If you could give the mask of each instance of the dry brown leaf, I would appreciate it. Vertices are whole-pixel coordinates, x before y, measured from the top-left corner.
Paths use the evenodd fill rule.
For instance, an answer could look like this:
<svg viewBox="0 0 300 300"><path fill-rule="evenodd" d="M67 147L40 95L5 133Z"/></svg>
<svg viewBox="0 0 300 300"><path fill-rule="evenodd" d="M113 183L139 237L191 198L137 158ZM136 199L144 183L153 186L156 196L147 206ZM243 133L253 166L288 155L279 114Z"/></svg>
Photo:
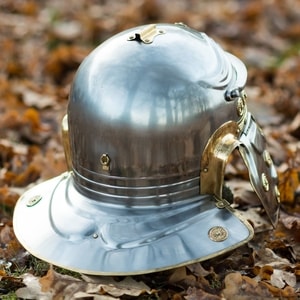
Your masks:
<svg viewBox="0 0 300 300"><path fill-rule="evenodd" d="M14 240L15 238L12 227L7 225L3 225L5 226L1 228L0 235L0 243L5 245L11 242L11 240Z"/></svg>
<svg viewBox="0 0 300 300"><path fill-rule="evenodd" d="M23 187L28 185L31 183L36 181L40 176L41 171L39 167L32 163L25 169L25 171L20 174L14 174L11 172L7 172L6 175L6 181L10 181L10 185L11 184L18 187Z"/></svg>
<svg viewBox="0 0 300 300"><path fill-rule="evenodd" d="M299 175L300 171L299 168L293 168L289 167L285 172L277 174L279 175L279 187L281 202L284 203L291 205L294 204L295 200L295 192L299 186L300 184Z"/></svg>
<svg viewBox="0 0 300 300"><path fill-rule="evenodd" d="M187 290L187 295L183 297L185 298L183 299L190 300L222 300L222 298L221 297L216 295L210 294L201 289L198 289L194 287L189 287Z"/></svg>
<svg viewBox="0 0 300 300"><path fill-rule="evenodd" d="M39 278L34 276L34 275L27 273L22 275L23 281L23 283L27 286L25 287L20 288L15 292L18 298L23 299L35 299L52 300L53 298L53 294L51 291L45 292L41 291L41 286L39 282Z"/></svg>
<svg viewBox="0 0 300 300"><path fill-rule="evenodd" d="M84 292L78 292L73 295L73 299L79 299L96 300L118 300L121 298L117 298L107 295L100 295L92 294Z"/></svg>
<svg viewBox="0 0 300 300"><path fill-rule="evenodd" d="M235 300L239 300L262 299L268 299L272 297L272 295L269 291L268 288L247 276L243 276L237 272L235 273L231 273L226 276L224 281L225 283L225 289L223 289L222 294L226 299Z"/></svg>
<svg viewBox="0 0 300 300"><path fill-rule="evenodd" d="M162 1L149 0L137 1L81 1L71 0L19 1L0 1L0 46L2 50L0 54L0 137L15 144L0 146L1 177L0 182L0 202L6 205L13 205L17 196L11 192L13 184L23 185L36 179L38 172L34 172L33 167L40 171L41 179L49 178L63 172L65 167L62 148L50 146L59 141L57 131L59 127L57 108L64 111L71 81L75 70L91 48L119 30L144 23L173 22L181 21L216 38L224 48L241 58L247 64L249 77L246 89L250 98L256 99L252 106L249 100L249 109L263 125L269 148L276 165L288 164L292 172L286 174L279 168L283 204L289 206L288 214L281 213L281 221L286 230L270 230L269 239L281 239L283 244L276 244L259 237L255 240L254 255L252 248L244 247L225 258L207 262L207 271L196 265L188 267L187 273L177 273L174 277L183 282L184 292L178 292L178 285L167 283L163 290L166 299L173 296L173 300L182 300L185 295L191 299L210 296L208 288L210 278L216 276L220 283L229 269L249 274L253 267L261 277L258 286L264 286L277 298L296 299L295 293L300 286L277 288L286 284L293 284L293 274L299 278L299 219L296 211L298 187L296 166L290 166L287 161L299 146L300 128L299 110L300 89L299 78L300 66L298 37L299 33L299 0L289 0L288 4L281 0L264 1L258 0L248 1L199 1L175 0L165 9ZM99 290L104 294L108 285L117 286L115 280L94 282L70 281L55 274L52 283L56 295L93 299L114 299L110 294L98 295ZM243 209L259 204L248 182L236 185L236 203ZM268 299L258 293L259 288L247 277L242 277L239 294L225 299ZM229 162L227 177L232 180L247 180L246 168L236 159ZM264 216L249 209L247 217L258 232L269 228L263 225ZM0 252L1 257L13 257L19 250L14 238ZM21 298L54 299L53 294L42 293L38 285L36 291L32 290ZM158 274L151 274L142 278L158 286L162 286ZM9 237L8 222L1 226L5 238ZM271 250L272 254L257 251L266 246ZM29 105L41 109L35 112L27 111ZM28 276L26 280L38 283L38 278ZM35 144L38 151L28 148L30 144ZM16 143L23 145L23 149L16 149ZM272 106L280 113L273 115ZM124 281L123 284L133 287L132 283ZM127 291L123 285L119 291ZM50 118L52 123L43 123ZM257 292L253 297L252 289Z"/></svg>
<svg viewBox="0 0 300 300"><path fill-rule="evenodd" d="M123 295L127 295L136 297L146 293L150 294L156 292L152 290L144 283L135 281L132 277L126 277L125 279L119 282L115 282L114 285L99 285L100 290L103 290L104 292L109 294L115 297L119 297Z"/></svg>
<svg viewBox="0 0 300 300"><path fill-rule="evenodd" d="M28 89L24 89L22 92L22 94L23 100L25 105L29 107L35 107L38 109L44 109L46 108L55 106L56 102L54 97L53 96L41 94Z"/></svg>
<svg viewBox="0 0 300 300"><path fill-rule="evenodd" d="M286 228L290 230L292 229L298 231L300 231L300 216L298 215L292 215L288 214L283 211L282 211L280 215L280 220ZM300 240L300 237L299 238Z"/></svg>
<svg viewBox="0 0 300 300"><path fill-rule="evenodd" d="M262 248L254 252L255 265L257 266L264 267L262 266L268 265L272 266L274 268L281 268L286 266L290 266L291 264L288 259L284 258L281 257L274 253L271 249L267 248Z"/></svg>
<svg viewBox="0 0 300 300"><path fill-rule="evenodd" d="M15 205L20 196L20 194L15 192L10 188L7 187L9 186L2 186L4 187L0 187L0 201L1 205L10 207L11 209Z"/></svg>
<svg viewBox="0 0 300 300"><path fill-rule="evenodd" d="M270 230L273 228L265 212L262 207L251 207L246 210L244 210L236 209L239 214L252 225L256 233L261 232L268 230Z"/></svg>
<svg viewBox="0 0 300 300"><path fill-rule="evenodd" d="M169 279L169 283L173 284L188 280L188 281L192 281L196 282L196 278L194 275L190 274L188 275L186 271L186 267L181 267L174 269L174 270L170 276Z"/></svg>
<svg viewBox="0 0 300 300"><path fill-rule="evenodd" d="M293 287L287 286L282 289L274 286L265 281L261 281L261 284L267 287L272 294L273 296L278 297L281 299L295 300L299 299L299 298L296 291L295 291ZM274 299L273 297L272 299Z"/></svg>
<svg viewBox="0 0 300 300"><path fill-rule="evenodd" d="M204 277L212 273L213 272L212 270L208 271L204 268L203 267L201 264L202 263L193 263L195 264L191 264L185 267L190 271L190 272L197 276L202 276Z"/></svg>
<svg viewBox="0 0 300 300"><path fill-rule="evenodd" d="M270 283L271 285L282 289L283 288L287 285L293 287L297 286L296 285L296 281L297 281L295 274L287 271L282 270L274 269L272 274L270 277Z"/></svg>
<svg viewBox="0 0 300 300"><path fill-rule="evenodd" d="M137 297L143 294L152 294L156 292L155 290L151 290L145 283L135 281L132 277L127 277L123 280L118 282L110 278L98 276L97 278L93 277L93 282L87 282L67 275L63 275L56 272L51 267L45 276L40 279L29 274L24 275L23 281L26 287L18 290L17 293L18 297L25 296L31 299L30 297L38 297L36 299L52 299L79 299L79 297L105 300L108 299L117 299L124 295L135 297ZM92 281L92 277L86 276L89 281ZM106 283L99 283L103 281Z"/></svg>
<svg viewBox="0 0 300 300"><path fill-rule="evenodd" d="M272 266L266 265L262 267L258 266L255 266L253 270L254 274L260 277L260 279L265 280L270 280L272 275L274 272L274 270Z"/></svg>
<svg viewBox="0 0 300 300"><path fill-rule="evenodd" d="M227 184L229 186L233 193L234 197L234 202L237 204L242 206L246 204L251 206L255 206L260 205L260 201L258 197L255 193L253 189L249 180L242 180L238 177L235 179L230 180Z"/></svg>

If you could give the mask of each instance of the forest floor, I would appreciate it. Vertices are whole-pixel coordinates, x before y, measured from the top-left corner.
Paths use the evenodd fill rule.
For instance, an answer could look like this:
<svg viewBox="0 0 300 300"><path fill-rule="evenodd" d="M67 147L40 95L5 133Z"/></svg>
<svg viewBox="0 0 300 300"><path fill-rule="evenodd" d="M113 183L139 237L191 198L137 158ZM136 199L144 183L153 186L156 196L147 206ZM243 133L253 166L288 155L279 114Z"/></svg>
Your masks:
<svg viewBox="0 0 300 300"><path fill-rule="evenodd" d="M175 300L212 299L300 299L300 84L300 2L296 0L213 0L209 1L185 0L142 0L113 1L79 0L1 0L0 5L0 264L0 299L171 299ZM12 224L13 209L20 195L31 186L62 173L66 170L66 166L60 133L60 124L66 110L71 82L79 65L88 53L107 38L125 29L139 25L160 22L167 23L182 22L193 28L206 33L225 49L238 57L246 64L248 71L247 91L249 110L253 113L263 129L268 142L268 149L272 156L278 172L281 197L281 207L279 223L275 230L265 222L266 217L249 185L246 170L234 157L226 169L226 180L233 190L235 206L245 213L255 229L255 238L245 245L224 256L188 266L145 275L122 277L93 277L67 271L39 260L26 252L15 237Z"/></svg>

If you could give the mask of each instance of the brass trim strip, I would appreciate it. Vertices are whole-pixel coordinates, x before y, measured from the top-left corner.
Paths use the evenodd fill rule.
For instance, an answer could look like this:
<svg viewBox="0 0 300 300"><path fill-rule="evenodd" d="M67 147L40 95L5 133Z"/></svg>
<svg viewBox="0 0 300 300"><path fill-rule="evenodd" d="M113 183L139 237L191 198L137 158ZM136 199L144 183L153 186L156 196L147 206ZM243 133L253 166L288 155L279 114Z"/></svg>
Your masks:
<svg viewBox="0 0 300 300"><path fill-rule="evenodd" d="M68 115L66 114L63 119L62 122L61 132L62 134L62 141L64 149L65 157L68 170L68 171L72 171L71 150L69 138L68 125Z"/></svg>
<svg viewBox="0 0 300 300"><path fill-rule="evenodd" d="M240 144L238 137L240 131L238 123L233 121L229 121L216 130L209 140L206 146L202 155L200 170L200 194L209 194L214 195L217 201L223 202L222 193L224 178L225 168L229 157L233 150L237 148ZM225 207L228 204L224 203L221 206Z"/></svg>

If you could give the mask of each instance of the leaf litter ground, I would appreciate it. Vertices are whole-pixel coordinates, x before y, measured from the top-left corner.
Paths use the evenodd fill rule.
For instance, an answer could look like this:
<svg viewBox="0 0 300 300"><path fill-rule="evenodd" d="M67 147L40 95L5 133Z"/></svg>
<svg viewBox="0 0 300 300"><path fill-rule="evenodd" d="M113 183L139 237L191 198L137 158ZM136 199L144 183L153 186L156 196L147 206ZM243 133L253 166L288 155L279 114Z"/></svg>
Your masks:
<svg viewBox="0 0 300 300"><path fill-rule="evenodd" d="M2 299L185 299L296 299L300 297L300 178L300 54L300 4L298 0L208 1L173 1L171 6L167 0L117 1L75 0L67 1L51 0L35 1L3 0L0 4L0 147L0 291ZM255 238L247 244L221 257L168 271L129 277L94 277L75 273L52 266L33 257L24 250L15 237L12 225L12 212L18 197L30 186L64 172L66 168L60 134L60 123L65 112L70 85L75 72L83 58L98 44L115 33L132 26L158 22L183 22L197 30L205 32L219 42L224 48L242 59L248 67L247 95L249 107L261 125L268 140L268 147L278 171L282 202L279 226L275 229L271 228L247 180L246 169L237 156L233 155L226 170L226 181L234 193L234 204L255 228Z"/></svg>

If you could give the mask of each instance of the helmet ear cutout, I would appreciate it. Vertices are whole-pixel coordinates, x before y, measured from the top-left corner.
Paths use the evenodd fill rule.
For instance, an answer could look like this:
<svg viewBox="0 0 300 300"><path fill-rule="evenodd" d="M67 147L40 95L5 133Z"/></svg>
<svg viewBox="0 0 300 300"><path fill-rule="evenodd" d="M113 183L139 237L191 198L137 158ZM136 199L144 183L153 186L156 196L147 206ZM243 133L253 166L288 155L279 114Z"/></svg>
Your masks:
<svg viewBox="0 0 300 300"><path fill-rule="evenodd" d="M230 203L223 197L225 168L229 157L234 150L239 147L240 143L238 139L240 131L238 123L233 121L230 121L225 123L215 131L207 143L202 155L200 170L200 194L209 194L214 195L216 201L216 206L220 208L229 207Z"/></svg>

